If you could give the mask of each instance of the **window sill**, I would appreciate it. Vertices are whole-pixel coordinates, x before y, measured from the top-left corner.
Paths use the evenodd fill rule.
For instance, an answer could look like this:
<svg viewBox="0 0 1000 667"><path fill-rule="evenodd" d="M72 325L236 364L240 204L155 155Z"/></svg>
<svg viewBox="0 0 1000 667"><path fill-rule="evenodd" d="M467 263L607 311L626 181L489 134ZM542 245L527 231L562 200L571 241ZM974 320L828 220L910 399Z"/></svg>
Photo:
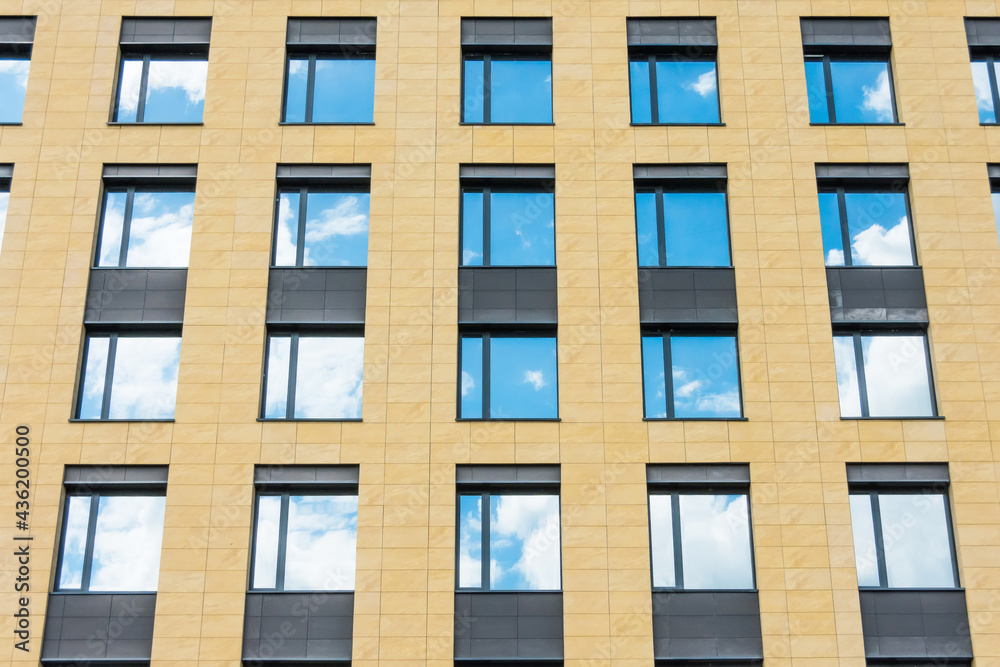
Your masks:
<svg viewBox="0 0 1000 667"><path fill-rule="evenodd" d="M353 122L348 121L344 122L290 122L282 121L277 124L280 126L374 126L376 122L372 121L366 122L361 121Z"/></svg>
<svg viewBox="0 0 1000 667"><path fill-rule="evenodd" d="M19 121L20 122L0 122L0 127L5 126L21 126L24 124L23 123Z"/></svg>
<svg viewBox="0 0 1000 667"><path fill-rule="evenodd" d="M352 422L362 422L363 418L256 418L256 422L273 423L329 423Z"/></svg>
<svg viewBox="0 0 1000 667"><path fill-rule="evenodd" d="M460 264L459 269L509 269L557 269L556 264L548 265L497 265L493 264L487 265L465 265Z"/></svg>
<svg viewBox="0 0 1000 667"><path fill-rule="evenodd" d="M463 122L465 121L459 123L460 126L470 126L474 127L478 126L485 127L544 127L555 126L554 122L522 123L501 123Z"/></svg>
<svg viewBox="0 0 1000 667"><path fill-rule="evenodd" d="M454 421L459 422L559 422L562 420L558 417L550 418L520 418L516 417L504 418L461 418L459 417Z"/></svg>
<svg viewBox="0 0 1000 667"><path fill-rule="evenodd" d="M285 590L263 589L248 589L246 594L265 594L270 595L274 594L279 595L301 595L299 594L310 595L337 594L353 594L357 591L353 589L339 589L323 590L319 589L305 590Z"/></svg>
<svg viewBox="0 0 1000 667"><path fill-rule="evenodd" d="M129 126L150 126L155 127L164 126L195 127L204 126L204 122L164 122L160 123L148 122L124 122L108 121L107 126L118 126L122 127Z"/></svg>
<svg viewBox="0 0 1000 667"><path fill-rule="evenodd" d="M641 421L648 422L685 422L689 421L694 422L746 422L750 419L746 417L733 417L727 418L723 417L713 418L694 418L690 417L686 418L660 418L662 417L653 418L643 417Z"/></svg>
<svg viewBox="0 0 1000 667"><path fill-rule="evenodd" d="M70 423L174 423L176 419L172 418L160 419L148 418L126 419L93 419L71 418L67 421Z"/></svg>
<svg viewBox="0 0 1000 667"><path fill-rule="evenodd" d="M889 592L931 592L946 591L965 592L965 587L953 587L921 588L917 587L913 588L870 587L865 587L859 586L859 591L864 592L878 592L882 591Z"/></svg>
<svg viewBox="0 0 1000 667"><path fill-rule="evenodd" d="M515 589L495 590L491 589L485 590L472 588L468 589L455 587L455 593L466 594L507 594L516 593L514 594L525 593L562 594L563 589L533 589L529 590Z"/></svg>
<svg viewBox="0 0 1000 667"><path fill-rule="evenodd" d="M61 590L57 589L50 592L50 594L55 595L77 596L78 595L156 595L158 591L121 591L115 590L111 591L75 590Z"/></svg>
<svg viewBox="0 0 1000 667"><path fill-rule="evenodd" d="M809 125L817 127L835 127L839 126L852 127L904 127L905 123L900 122L886 123L834 123L826 122L818 123L810 122Z"/></svg>
<svg viewBox="0 0 1000 667"><path fill-rule="evenodd" d="M630 127L725 127L727 123L721 122L691 123L638 123L630 122Z"/></svg>
<svg viewBox="0 0 1000 667"><path fill-rule="evenodd" d="M982 127L995 127L1000 126L1000 122L981 122L978 124Z"/></svg>
<svg viewBox="0 0 1000 667"><path fill-rule="evenodd" d="M759 591L756 587L744 589L695 589L681 588L659 587L652 587L652 593L697 593L701 594L706 593L758 593Z"/></svg>
<svg viewBox="0 0 1000 667"><path fill-rule="evenodd" d="M840 417L840 421L923 421L925 420L940 421L946 420L944 416L936 415L938 416L912 416L890 417Z"/></svg>

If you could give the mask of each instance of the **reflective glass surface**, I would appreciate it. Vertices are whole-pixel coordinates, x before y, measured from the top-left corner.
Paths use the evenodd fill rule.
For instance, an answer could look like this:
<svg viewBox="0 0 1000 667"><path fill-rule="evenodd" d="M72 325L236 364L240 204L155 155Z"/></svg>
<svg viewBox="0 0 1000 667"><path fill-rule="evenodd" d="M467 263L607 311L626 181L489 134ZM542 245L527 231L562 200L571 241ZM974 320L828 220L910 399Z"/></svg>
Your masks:
<svg viewBox="0 0 1000 667"><path fill-rule="evenodd" d="M753 569L748 518L747 497L743 495L701 495L681 494L679 498L682 564L685 589L753 589Z"/></svg>
<svg viewBox="0 0 1000 667"><path fill-rule="evenodd" d="M460 418L483 418L483 339L479 337L462 337L461 342L461 356L462 364L460 393L461 391Z"/></svg>
<svg viewBox="0 0 1000 667"><path fill-rule="evenodd" d="M994 192L991 194L993 207L996 226L997 227L998 237L1000 237L1000 192Z"/></svg>
<svg viewBox="0 0 1000 667"><path fill-rule="evenodd" d="M939 494L880 494L878 498L889 588L951 588L956 585L944 496Z"/></svg>
<svg viewBox="0 0 1000 667"><path fill-rule="evenodd" d="M629 64L630 68L630 90L632 123L652 123L651 99L648 58L640 60L631 60Z"/></svg>
<svg viewBox="0 0 1000 667"><path fill-rule="evenodd" d="M980 123L996 123L997 119L989 73L990 64L986 61L972 61L971 68Z"/></svg>
<svg viewBox="0 0 1000 667"><path fill-rule="evenodd" d="M309 58L289 58L287 68L286 89L285 110L284 121L290 123L306 123L306 111L308 91L308 80Z"/></svg>
<svg viewBox="0 0 1000 667"><path fill-rule="evenodd" d="M344 59L317 58L316 65L312 123L369 123L373 121L375 76L375 58Z"/></svg>
<svg viewBox="0 0 1000 667"><path fill-rule="evenodd" d="M143 64L142 59L123 58L120 73L119 92L116 109L115 120L119 122L136 122L142 75Z"/></svg>
<svg viewBox="0 0 1000 667"><path fill-rule="evenodd" d="M870 494L853 494L849 496L858 586L866 587L879 585L879 573L875 534Z"/></svg>
<svg viewBox="0 0 1000 667"><path fill-rule="evenodd" d="M494 419L531 418L558 418L556 342L556 337L517 337L503 338L493 337L490 342L490 417Z"/></svg>
<svg viewBox="0 0 1000 667"><path fill-rule="evenodd" d="M851 263L855 266L914 266L914 261L910 227L907 210L905 194L892 192L844 192L847 221L847 230L851 245ZM845 262L841 217L837 192L820 192L819 196L820 212L826 262L827 266L843 266Z"/></svg>
<svg viewBox="0 0 1000 667"><path fill-rule="evenodd" d="M83 572L90 511L92 500L91 496L69 496L64 521L64 535L62 551L62 558L58 588L63 589L79 589L82 585Z"/></svg>
<svg viewBox="0 0 1000 667"><path fill-rule="evenodd" d="M157 587L165 507L165 496L144 497L140 496L104 496L99 499L89 591L155 591Z"/></svg>
<svg viewBox="0 0 1000 667"><path fill-rule="evenodd" d="M306 196L306 214L304 235L300 235L300 214L301 196L299 192L282 192L279 196L279 206L275 242L275 266L296 266L297 246L302 245L302 266L318 266L333 267L344 266L363 267L367 265L370 194L358 192L309 192Z"/></svg>
<svg viewBox="0 0 1000 667"><path fill-rule="evenodd" d="M460 496L459 503L460 520L459 525L459 560L458 564L460 588L479 588L482 584L482 495L471 495L469 496Z"/></svg>
<svg viewBox="0 0 1000 667"><path fill-rule="evenodd" d="M332 337L304 336L299 338L295 393L294 417L298 419L357 419L361 416L364 337Z"/></svg>
<svg viewBox="0 0 1000 667"><path fill-rule="evenodd" d="M826 83L822 59L805 59L805 69L810 119L811 123L830 123L826 90Z"/></svg>
<svg viewBox="0 0 1000 667"><path fill-rule="evenodd" d="M811 123L829 122L869 124L892 123L896 121L893 104L888 61L830 60L830 83L832 88L835 120L830 118L823 59L806 60L806 73Z"/></svg>
<svg viewBox="0 0 1000 667"><path fill-rule="evenodd" d="M508 60L493 58L491 65L491 123L552 123L552 68L550 60Z"/></svg>
<svg viewBox="0 0 1000 667"><path fill-rule="evenodd" d="M651 539L651 552L653 587L672 587L676 586L675 563L671 496L662 494L649 495L649 515Z"/></svg>
<svg viewBox="0 0 1000 667"><path fill-rule="evenodd" d="M286 418L287 412L288 382L288 375L290 360L291 336L269 336L268 341L267 375L266 377L264 418Z"/></svg>
<svg viewBox="0 0 1000 667"><path fill-rule="evenodd" d="M665 364L663 342L662 336L643 336L642 343L643 376L644 390L644 417L649 418L667 418L667 398L665 380Z"/></svg>
<svg viewBox="0 0 1000 667"><path fill-rule="evenodd" d="M462 266L482 266L484 262L484 202L485 196L483 192L471 191L464 191L462 203L462 241L463 249Z"/></svg>
<svg viewBox="0 0 1000 667"><path fill-rule="evenodd" d="M653 267L660 266L659 249L659 238L656 201L657 194L653 192L637 192L635 196L637 231L637 243L638 263L639 267Z"/></svg>
<svg viewBox="0 0 1000 667"><path fill-rule="evenodd" d="M179 358L181 341L180 337L122 337L118 339L113 371L109 415L109 419L173 419L176 400Z"/></svg>
<svg viewBox="0 0 1000 667"><path fill-rule="evenodd" d="M852 336L834 336L833 341L841 417L862 417L862 411L859 387L859 381L854 340Z"/></svg>
<svg viewBox="0 0 1000 667"><path fill-rule="evenodd" d="M689 193L665 192L663 205L665 226L666 266L730 266L726 197L724 193Z"/></svg>
<svg viewBox="0 0 1000 667"><path fill-rule="evenodd" d="M252 588L263 589L274 589L277 584L277 567L279 548L280 512L281 508L281 496L275 495L261 495L258 499L255 533L254 554L254 563Z"/></svg>
<svg viewBox="0 0 1000 667"><path fill-rule="evenodd" d="M730 336L672 336L670 341L672 362L672 372L675 418L739 418L741 413L738 379L738 368L735 338Z"/></svg>
<svg viewBox="0 0 1000 667"><path fill-rule="evenodd" d="M656 69L656 80L659 123L718 123L720 118L717 90L716 63L684 60L658 60L655 65Z"/></svg>
<svg viewBox="0 0 1000 667"><path fill-rule="evenodd" d="M484 64L483 59L467 58L464 63L464 81L463 121L467 123L484 123L485 93Z"/></svg>
<svg viewBox="0 0 1000 667"><path fill-rule="evenodd" d="M125 58L122 62L122 66L116 118L118 122L174 123L197 123L202 121L206 87L208 62L204 60L193 60L157 58L151 59L148 66L145 101L142 117L138 115L143 72L143 59Z"/></svg>
<svg viewBox="0 0 1000 667"><path fill-rule="evenodd" d="M933 415L925 340L923 336L861 336L870 417L916 417Z"/></svg>
<svg viewBox="0 0 1000 667"><path fill-rule="evenodd" d="M0 192L0 245L2 245L2 241L5 229L5 224L8 210L9 198L9 192Z"/></svg>
<svg viewBox="0 0 1000 667"><path fill-rule="evenodd" d="M555 495L492 495L490 499L490 588L494 590L559 590L561 585L559 497Z"/></svg>
<svg viewBox="0 0 1000 667"><path fill-rule="evenodd" d="M490 259L492 265L501 266L530 265L549 266L555 265L554 236L554 195L550 193L495 193L491 194L491 216L490 220L491 238Z"/></svg>
<svg viewBox="0 0 1000 667"><path fill-rule="evenodd" d="M79 415L79 419L101 419L103 399L105 391L106 375L110 338L106 337L88 337L84 372L83 386L81 391Z"/></svg>
<svg viewBox="0 0 1000 667"><path fill-rule="evenodd" d="M355 585L357 522L358 500L356 496L294 496L289 497L287 538L284 580L284 590L353 590Z"/></svg>
<svg viewBox="0 0 1000 667"><path fill-rule="evenodd" d="M4 91L0 98L0 123L21 123L28 79L30 63L29 59L6 57L8 58L0 58L0 91Z"/></svg>

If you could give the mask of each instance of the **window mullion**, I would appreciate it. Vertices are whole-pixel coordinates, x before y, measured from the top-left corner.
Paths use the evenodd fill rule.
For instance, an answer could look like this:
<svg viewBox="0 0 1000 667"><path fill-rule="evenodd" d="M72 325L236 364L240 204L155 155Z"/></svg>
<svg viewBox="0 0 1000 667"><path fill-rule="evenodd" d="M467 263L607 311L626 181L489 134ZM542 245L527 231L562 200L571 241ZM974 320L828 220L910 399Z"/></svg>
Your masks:
<svg viewBox="0 0 1000 667"><path fill-rule="evenodd" d="M118 334L111 334L109 337L109 342L106 365L104 389L102 398L101 419L109 419L110 404L113 380Z"/></svg>
<svg viewBox="0 0 1000 667"><path fill-rule="evenodd" d="M995 60L991 55L986 61L992 97L994 105L994 122L1000 122L1000 91L998 91L998 83L995 68Z"/></svg>
<svg viewBox="0 0 1000 667"><path fill-rule="evenodd" d="M491 266L491 187L483 187L483 194L483 266Z"/></svg>
<svg viewBox="0 0 1000 667"><path fill-rule="evenodd" d="M95 492L91 494L90 513L88 519L88 525L85 546L83 567L80 591L88 591L90 588L91 572L93 560L94 543L96 536L96 529L98 509L100 498L99 493Z"/></svg>
<svg viewBox="0 0 1000 667"><path fill-rule="evenodd" d="M130 236L130 229L134 203L135 187L129 187L126 192L126 202L123 217L123 224L121 234L120 249L118 267L124 269L127 265L127 259L128 247Z"/></svg>
<svg viewBox="0 0 1000 667"><path fill-rule="evenodd" d="M869 405L867 391L866 375L864 366L863 349L860 333L854 333L852 337L854 345L859 391L859 396L861 407L862 417L869 417Z"/></svg>
<svg viewBox="0 0 1000 667"><path fill-rule="evenodd" d="M286 419L294 419L294 409L295 387L297 380L297 361L299 342L299 334L295 333L290 336L288 379L286 398Z"/></svg>
<svg viewBox="0 0 1000 667"><path fill-rule="evenodd" d="M315 87L316 59L316 54L309 55L307 70L306 99L304 117L306 123L313 123L313 114Z"/></svg>
<svg viewBox="0 0 1000 667"><path fill-rule="evenodd" d="M483 123L491 123L491 55L485 54L483 58L483 84L484 88L483 97Z"/></svg>
<svg viewBox="0 0 1000 667"><path fill-rule="evenodd" d="M484 590L490 590L490 531L491 509L491 499L490 492L488 491L482 493L482 501L481 524L482 528L481 543L481 588Z"/></svg>
<svg viewBox="0 0 1000 667"><path fill-rule="evenodd" d="M874 491L870 493L870 502L872 510L877 562L880 588L888 588L886 559L879 504L879 494Z"/></svg>
<svg viewBox="0 0 1000 667"><path fill-rule="evenodd" d="M656 188L655 200L656 216L658 262L660 267L667 267L666 256L664 191L662 187Z"/></svg>
<svg viewBox="0 0 1000 667"><path fill-rule="evenodd" d="M679 494L675 492L670 495L671 501L672 535L674 547L675 589L684 589L683 572L682 543L681 525L679 503Z"/></svg>
<svg viewBox="0 0 1000 667"><path fill-rule="evenodd" d="M667 419L675 419L674 398L672 364L671 345L670 341L671 335L668 333L661 335L663 348L664 366L664 378L665 390Z"/></svg>
<svg viewBox="0 0 1000 667"><path fill-rule="evenodd" d="M299 207L297 224L298 228L296 243L296 266L300 267L304 266L304 251L306 227L307 205L309 192L307 187L304 186L299 189Z"/></svg>
<svg viewBox="0 0 1000 667"><path fill-rule="evenodd" d="M278 537L278 550L276 562L275 586L276 590L284 590L284 579L287 550L287 538L289 503L289 493L285 492L281 496Z"/></svg>
<svg viewBox="0 0 1000 667"><path fill-rule="evenodd" d="M491 383L490 372L490 334L487 333L482 335L482 380L483 384L482 391L482 400L483 402L481 414L484 419L488 419L492 417L490 413L490 387Z"/></svg>
<svg viewBox="0 0 1000 667"><path fill-rule="evenodd" d="M836 113L834 101L834 93L832 79L832 69L831 60L829 55L823 55L824 77L828 111L828 118L830 123L836 123Z"/></svg>
<svg viewBox="0 0 1000 667"><path fill-rule="evenodd" d="M150 54L143 55L143 60L137 104L136 118L136 122L144 122L145 101L148 85L150 62ZM123 69L124 72L124 64Z"/></svg>
<svg viewBox="0 0 1000 667"><path fill-rule="evenodd" d="M649 80L650 98L651 122L655 124L660 122L658 111L658 97L656 71L656 59L654 55L650 55L648 60Z"/></svg>
<svg viewBox="0 0 1000 667"><path fill-rule="evenodd" d="M838 210L840 221L841 233L844 256L844 265L848 267L853 266L853 261L846 203L846 193L844 187L837 188L838 206Z"/></svg>

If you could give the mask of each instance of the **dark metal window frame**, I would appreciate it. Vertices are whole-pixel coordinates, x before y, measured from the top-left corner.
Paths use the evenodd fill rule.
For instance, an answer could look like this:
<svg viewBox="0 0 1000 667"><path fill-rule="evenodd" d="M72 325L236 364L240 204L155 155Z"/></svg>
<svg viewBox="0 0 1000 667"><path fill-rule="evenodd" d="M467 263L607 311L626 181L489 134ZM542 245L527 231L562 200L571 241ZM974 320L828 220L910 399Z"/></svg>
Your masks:
<svg viewBox="0 0 1000 667"><path fill-rule="evenodd" d="M640 338L651 337L660 337L663 347L666 403L667 417L650 417L645 415L646 401L646 382L643 376L643 409L645 421L733 421L745 419L742 389L742 383L738 332L733 329L720 329L712 331L702 329L692 330L666 328L668 329L642 329ZM672 380L672 356L670 348L670 339L675 336L683 338L704 337L731 337L735 342L736 361L737 387L739 393L740 413L739 417L675 417L674 390ZM642 359L643 373L645 368L645 363Z"/></svg>
<svg viewBox="0 0 1000 667"><path fill-rule="evenodd" d="M559 382L558 339L556 329L539 329L535 331L499 331L495 329L460 332L458 350L458 372L456 392L457 410L458 414L457 421L559 421L558 411L559 405ZM556 345L556 405L557 415L553 417L494 417L490 416L491 379L490 374L490 340L494 338L552 338ZM482 417L465 417L461 415L462 399L461 388L462 384L463 356L463 340L473 338L479 338L483 340L482 369L483 396Z"/></svg>
<svg viewBox="0 0 1000 667"><path fill-rule="evenodd" d="M510 122L501 121L495 122L492 119L491 81L491 68L492 60L511 61L547 61L552 68L552 58L551 49L547 52L540 48L533 48L529 51L524 52L475 48L463 50L462 61L461 102L461 123L472 125L504 125L523 126L552 125L554 118L554 107L553 118L548 121ZM483 60L483 121L470 121L465 118L465 110L468 91L466 77L466 62ZM554 105L554 85L550 94L550 105Z"/></svg>
<svg viewBox="0 0 1000 667"><path fill-rule="evenodd" d="M136 194L155 193L195 193L195 184L170 186L156 184L144 185L140 183L124 185L109 185L104 187L102 198L97 236L92 268L102 269L149 268L166 268L175 269L187 267L127 267L128 246L132 223L134 199ZM118 264L109 266L99 266L102 248L103 234L106 222L109 194L126 192L126 202L123 217L121 241Z"/></svg>
<svg viewBox="0 0 1000 667"><path fill-rule="evenodd" d="M842 332L834 332L834 338L852 338L854 348L861 412L861 419L928 419L938 417L936 394L934 386L934 380L928 336L924 330L917 329L911 330L873 330L866 329ZM861 339L863 337L906 337L921 336L923 340L925 359L928 375L928 384L932 414L922 417L871 417L869 407L866 377L866 371L864 367L863 348Z"/></svg>
<svg viewBox="0 0 1000 667"><path fill-rule="evenodd" d="M271 248L271 269L306 268L337 269L342 268L367 268L367 256L365 266L351 266L347 267L329 266L304 266L304 258L308 198L310 194L338 194L361 193L370 195L371 187L354 183L349 179L330 179L331 183L324 185L291 182L280 178L275 199L274 218ZM280 218L281 196L285 194L299 194L299 207L297 225L298 232L296 239L296 262L293 266L276 264L278 229ZM370 211L369 213L369 234L370 232ZM343 184L336 182L340 180Z"/></svg>
<svg viewBox="0 0 1000 667"><path fill-rule="evenodd" d="M147 124L144 120L150 63L155 60L208 62L208 45L206 44L204 50L194 50L188 43L179 51L176 46L156 44L121 50L117 72L116 93L113 100L111 123L132 124ZM136 112L136 119L132 121L119 120L119 109L124 79L123 75L126 61L142 61L142 67ZM147 123L152 125L168 125L172 124L191 125L203 124L201 121L156 121Z"/></svg>
<svg viewBox="0 0 1000 667"><path fill-rule="evenodd" d="M309 484L295 484L258 486L255 496L252 512L252 522L250 554L247 588L248 592L261 593L285 592L284 584L288 534L288 515L291 496L318 497L358 497L358 484L338 484L334 485L321 483ZM271 588L253 586L257 554L257 538L260 501L262 497L277 497L281 499L277 540L278 544L275 578L275 587ZM294 593L330 593L351 592L355 589L320 589L316 590L295 590Z"/></svg>
<svg viewBox="0 0 1000 667"><path fill-rule="evenodd" d="M993 102L993 110L994 120L980 123L988 126L1000 123L1000 89L998 89L998 80L996 72L995 65L998 61L997 54L991 51L982 53L977 53L973 50L970 56L971 63L981 62L986 63L991 93L991 98Z"/></svg>
<svg viewBox="0 0 1000 667"><path fill-rule="evenodd" d="M172 327L168 328L158 326L154 328L124 329L118 327L102 330L85 332L82 361L79 375L80 379L74 412L76 421L175 421L171 418L146 418L142 417L121 420L109 418L110 405L117 351L117 342L120 337L133 338L182 338L181 331ZM84 418L80 416L84 398L84 390L87 379L86 369L89 358L91 341L96 338L109 338L109 343L102 401L101 416L97 418Z"/></svg>
<svg viewBox="0 0 1000 667"><path fill-rule="evenodd" d="M828 120L812 124L827 125L888 125L899 124L899 120L891 58L890 48L866 49L861 50L848 48L805 47L804 62L813 62L820 61L823 65L823 73L828 116ZM882 63L886 65L893 117L892 121L882 123L876 122L837 122L836 115L832 74L832 62L859 62Z"/></svg>
<svg viewBox="0 0 1000 667"><path fill-rule="evenodd" d="M873 524L879 582L878 586L859 586L859 590L953 590L961 588L957 556L956 543L947 483L926 484L884 483L860 483L850 485L849 496L869 496ZM954 586L946 588L923 588L913 589L909 588L889 587L887 579L887 567L885 555L884 539L878 498L883 495L934 495L943 497L943 502L952 568Z"/></svg>
<svg viewBox="0 0 1000 667"><path fill-rule="evenodd" d="M561 508L560 483L548 481L542 482L518 481L520 482L488 482L459 484L457 489L456 510L456 547L455 588L456 592L493 592L497 593L544 592L562 592L563 574ZM490 540L491 508L490 500L492 495L504 496L525 495L554 495L558 499L560 527L559 535L560 585L559 589L492 589L490 585L490 566L491 562L489 540ZM461 524L462 518L461 497L480 497L482 501L481 534L481 587L461 587L460 582Z"/></svg>
<svg viewBox="0 0 1000 667"><path fill-rule="evenodd" d="M286 50L280 122L292 125L371 125L374 121L313 121L315 93L316 65L317 60L375 60L376 56L375 46L335 45L325 48L312 48L296 45L289 45ZM288 94L291 60L303 60L308 60L304 121L287 121L288 109Z"/></svg>
<svg viewBox="0 0 1000 667"><path fill-rule="evenodd" d="M359 338L364 339L363 325L355 327L343 325L333 329L322 327L301 326L289 328L276 327L268 329L265 341L259 417L259 421L284 421L305 422L312 421L335 422L361 422L362 418L347 417L299 418L294 416L297 376L298 344L301 337L324 338ZM288 380L285 417L266 417L267 389L270 367L270 348L272 339L290 337Z"/></svg>
<svg viewBox="0 0 1000 667"><path fill-rule="evenodd" d="M728 592L756 592L756 569L750 491L748 484L734 483L696 484L648 483L647 496L669 496L671 500L671 524L673 548L675 585L671 587L655 586L651 555L650 579L652 592L673 592L678 591L723 593ZM684 587L682 540L679 499L683 495L743 495L746 499L752 585L749 589L693 589ZM651 513L651 504L647 501L647 519L649 527L649 539L651 552L653 547L653 523Z"/></svg>
<svg viewBox="0 0 1000 667"><path fill-rule="evenodd" d="M704 126L723 125L722 118L721 95L719 83L719 66L716 46L704 45L690 45L682 47L633 47L629 49L629 63L638 62L648 62L649 77L648 81L650 97L650 122L636 121L632 114L630 102L630 124L641 126ZM716 106L718 113L718 120L697 123L687 122L678 123L659 120L657 76L655 63L663 61L710 62L715 65L716 83ZM629 69L629 90L631 98L633 80L630 66Z"/></svg>
<svg viewBox="0 0 1000 667"><path fill-rule="evenodd" d="M555 202L554 181L536 181L528 179L491 179L487 180L472 179L463 181L460 188L459 266L476 268L492 266L526 268L556 268L555 260L551 265L495 265L491 263L491 206L490 197L491 193L506 194L550 194L553 198L553 216L555 220ZM483 193L483 265L464 265L465 205L465 197L466 193ZM555 247L555 227L553 227L553 247Z"/></svg>
<svg viewBox="0 0 1000 667"><path fill-rule="evenodd" d="M908 192L908 179L897 179L891 182L881 182L877 180L837 180L825 182L821 179L818 183L818 194L837 194L839 220L841 231L841 239L844 251L844 267L853 267L852 247L848 222L846 199L846 194L866 194L870 195L893 194L902 194L906 213L911 253L912 264L902 266L919 267L916 252L916 241L913 223L913 219ZM865 268L875 268L870 265L861 265Z"/></svg>
<svg viewBox="0 0 1000 667"><path fill-rule="evenodd" d="M94 543L96 535L97 515L100 498L115 496L146 497L166 497L166 484L147 483L149 484L129 484L127 488L105 485L89 490L67 490L62 505L62 512L56 568L54 576L53 591L63 594L77 594L106 593L123 594L148 593L152 591L91 591L89 587L92 573ZM69 512L69 504L72 497L91 497L80 588L60 588L60 580L66 546L67 523Z"/></svg>
<svg viewBox="0 0 1000 667"><path fill-rule="evenodd" d="M727 252L729 257L729 264L721 268L733 268L733 258L727 179L686 179L657 181L644 179L635 181L635 195L653 193L655 196L658 261L656 266L639 264L639 268L715 268L713 267L666 264L666 231L664 194L716 194L720 193L724 196L726 221ZM637 233L636 238L637 258L639 249L638 234L638 206L635 212Z"/></svg>

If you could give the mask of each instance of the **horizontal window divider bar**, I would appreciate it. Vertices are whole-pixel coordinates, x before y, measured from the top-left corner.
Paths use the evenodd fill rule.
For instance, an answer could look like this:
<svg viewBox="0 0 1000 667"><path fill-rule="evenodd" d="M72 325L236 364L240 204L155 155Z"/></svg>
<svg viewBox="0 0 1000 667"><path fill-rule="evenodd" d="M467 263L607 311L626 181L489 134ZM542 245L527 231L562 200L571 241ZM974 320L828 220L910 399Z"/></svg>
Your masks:
<svg viewBox="0 0 1000 667"><path fill-rule="evenodd" d="M894 417L840 417L840 421L922 421L927 420L938 421L942 421L946 419L944 415L935 415L933 416L916 416Z"/></svg>
<svg viewBox="0 0 1000 667"><path fill-rule="evenodd" d="M472 323L459 323L459 334L472 336L488 334L497 334L503 337L557 337L557 325L553 323L495 323L486 324Z"/></svg>
<svg viewBox="0 0 1000 667"><path fill-rule="evenodd" d="M167 126L190 127L199 127L204 126L204 122L128 122L108 121L105 125L112 126L149 126L156 127Z"/></svg>
<svg viewBox="0 0 1000 667"><path fill-rule="evenodd" d="M376 43L352 43L344 42L340 43L324 42L297 42L287 44L286 52L289 59L302 59L314 56L324 59L341 59L345 60L356 59L370 59L376 57Z"/></svg>
<svg viewBox="0 0 1000 667"><path fill-rule="evenodd" d="M891 53L891 44L860 44L814 43L812 44L804 44L803 49L804 56L829 56L835 60L839 58L850 60L863 60L867 59L878 60L887 60Z"/></svg>
<svg viewBox="0 0 1000 667"><path fill-rule="evenodd" d="M460 265L459 269L490 270L533 269L549 269L556 270L558 265L498 265L492 264L487 266L479 265Z"/></svg>
<svg viewBox="0 0 1000 667"><path fill-rule="evenodd" d="M175 419L171 418L167 419L98 419L71 418L67 420L70 423L156 423L174 423Z"/></svg>
<svg viewBox="0 0 1000 667"><path fill-rule="evenodd" d="M264 423L273 422L287 422L318 423L362 422L364 418L264 418L258 417L255 421Z"/></svg>
<svg viewBox="0 0 1000 667"><path fill-rule="evenodd" d="M687 335L712 336L717 335L732 335L738 333L738 323L732 322L710 323L693 322L689 323L643 323L640 327L642 335L662 335L676 333Z"/></svg>
<svg viewBox="0 0 1000 667"><path fill-rule="evenodd" d="M630 122L629 125L633 127L725 127L726 123L722 122L714 123L659 123L661 122L640 123Z"/></svg>
<svg viewBox="0 0 1000 667"><path fill-rule="evenodd" d="M464 126L476 126L495 127L499 126L530 127L555 127L555 122L543 123L527 123L495 122L486 123L484 122L469 122L463 121L458 124Z"/></svg>
<svg viewBox="0 0 1000 667"><path fill-rule="evenodd" d="M456 487L459 494L481 493L488 491L495 495L529 495L533 493L546 492L557 496L560 492L560 482L549 480L536 481L532 480L482 480L466 481L456 479Z"/></svg>
<svg viewBox="0 0 1000 667"><path fill-rule="evenodd" d="M330 337L357 337L364 334L364 323L301 323L267 322L267 335L289 335L299 333L309 336Z"/></svg>
<svg viewBox="0 0 1000 667"><path fill-rule="evenodd" d="M905 123L901 122L877 123L838 122L810 122L809 125L819 127L835 127L839 126L846 127L905 127ZM986 125L995 124L997 123L986 123ZM984 125L984 123L980 123L980 125Z"/></svg>
<svg viewBox="0 0 1000 667"><path fill-rule="evenodd" d="M480 589L456 588L454 592L464 594L481 594L485 595L508 594L562 594L565 592L561 589L543 590L510 590Z"/></svg>
<svg viewBox="0 0 1000 667"><path fill-rule="evenodd" d="M916 321L899 322L895 321L860 321L858 322L835 322L831 324L833 335L841 335L858 333L862 335L899 335L903 336L926 335L930 322Z"/></svg>
<svg viewBox="0 0 1000 667"><path fill-rule="evenodd" d="M185 267L155 266L146 267L118 266L90 266L91 271L112 272L166 271L188 272L189 268Z"/></svg>
<svg viewBox="0 0 1000 667"><path fill-rule="evenodd" d="M964 593L967 590L963 587L947 588L903 588L881 587L863 587L859 586L859 592L898 592L902 593L907 592L960 592Z"/></svg>
<svg viewBox="0 0 1000 667"><path fill-rule="evenodd" d="M657 593L693 593L700 594L713 593L711 594L719 593L723 594L732 593L749 593L758 594L759 589L755 588L747 589L701 589L652 587L652 592Z"/></svg>
<svg viewBox="0 0 1000 667"><path fill-rule="evenodd" d="M280 126L355 126L374 126L377 124L374 121L370 122L317 122L301 122L281 121L277 124Z"/></svg>
<svg viewBox="0 0 1000 667"><path fill-rule="evenodd" d="M642 421L647 422L683 422L687 421L698 422L745 422L750 420L746 417L727 417L677 418L642 417Z"/></svg>
<svg viewBox="0 0 1000 667"><path fill-rule="evenodd" d="M131 337L182 337L182 326L177 322L105 322L86 322L85 333L89 336L97 336L115 334Z"/></svg>
<svg viewBox="0 0 1000 667"><path fill-rule="evenodd" d="M86 590L86 591L70 589L53 589L48 595L73 596L120 595L125 596L146 595L153 596L157 595L157 591L104 591ZM103 663L106 662L112 662L102 659L97 662ZM132 662L130 661L121 661L124 662Z"/></svg>
<svg viewBox="0 0 1000 667"><path fill-rule="evenodd" d="M173 42L151 41L121 41L119 45L123 57L133 57L149 55L156 57L162 55L177 55L188 56L194 59L208 58L210 44L207 42Z"/></svg>
<svg viewBox="0 0 1000 667"><path fill-rule="evenodd" d="M459 418L454 421L459 422L559 422L563 420L557 417L553 418L478 418Z"/></svg>

